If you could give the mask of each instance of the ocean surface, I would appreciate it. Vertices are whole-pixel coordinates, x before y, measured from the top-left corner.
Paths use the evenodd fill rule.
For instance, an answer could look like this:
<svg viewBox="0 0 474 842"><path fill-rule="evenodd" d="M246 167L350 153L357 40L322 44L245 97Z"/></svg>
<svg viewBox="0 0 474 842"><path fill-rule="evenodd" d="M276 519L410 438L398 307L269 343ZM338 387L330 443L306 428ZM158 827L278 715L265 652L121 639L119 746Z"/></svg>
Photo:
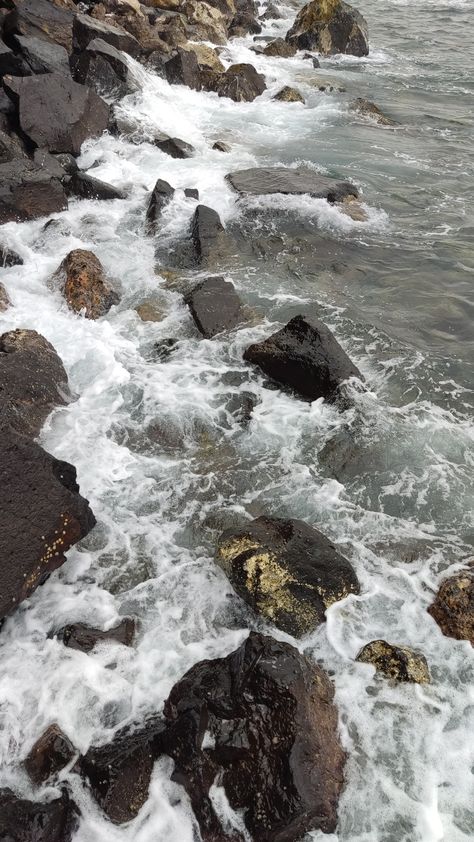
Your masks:
<svg viewBox="0 0 474 842"><path fill-rule="evenodd" d="M248 51L253 37L235 40L223 51L224 62L249 61L266 76L268 91L252 103L239 104L168 83L132 62L141 91L120 102L122 116L194 144L195 157L175 161L149 143L139 145L109 136L84 144L80 164L96 176L128 191L126 201L76 201L44 232L44 220L2 226L2 239L21 254L25 264L0 273L14 306L0 316L0 332L19 327L34 328L50 340L64 361L76 400L50 417L39 440L46 449L76 465L81 491L90 501L99 524L53 576L6 622L0 636L0 783L34 797L19 764L46 726L56 720L80 751L111 739L118 729L159 710L174 683L195 661L229 654L253 627L290 641L328 670L335 683L342 741L349 755L336 835L308 834L308 842L467 842L474 839L474 651L468 642L445 638L426 610L446 569L457 570L473 552L474 239L474 6L471 0L357 0L370 25L370 57L322 59L319 71L301 57L268 59ZM302 518L328 535L355 565L362 592L330 607L325 625L299 643L258 621L236 596L212 558L220 530L263 513ZM226 271L254 316L245 328L211 342L200 338L170 272L156 264L186 232L195 206L178 188L155 241L143 233L147 194L160 177L177 188L198 187L203 203L215 208L229 228L261 232L261 249L247 248ZM344 414L318 400L311 405L265 384L259 373L242 362L243 349L301 312L321 316L365 375L367 388ZM74 842L193 842L196 833L187 799L179 786L169 782L170 760L157 762L148 801L134 821L120 828L110 824L74 775L67 776L83 815ZM307 197L270 197L241 203L223 178L228 171L271 164L302 165L356 181L368 216L359 223L325 202ZM93 249L121 291L121 303L97 323L73 314L47 280L71 248ZM354 659L363 644L379 637L423 651L433 676L431 685L393 685ZM141 621L135 647L100 646L91 655L69 650L47 633L74 620L105 628L131 613ZM373 100L397 123L383 128L349 110L356 96ZM232 408L241 392L253 394L256 405L250 425L243 427ZM263 35L284 35L301 3L282 7L286 19L267 23ZM273 94L288 83L304 93L306 105L271 102ZM160 322L142 322L134 308L146 300L155 301L164 315ZM217 139L231 144L229 155L210 149ZM320 92L321 79L347 91Z"/></svg>

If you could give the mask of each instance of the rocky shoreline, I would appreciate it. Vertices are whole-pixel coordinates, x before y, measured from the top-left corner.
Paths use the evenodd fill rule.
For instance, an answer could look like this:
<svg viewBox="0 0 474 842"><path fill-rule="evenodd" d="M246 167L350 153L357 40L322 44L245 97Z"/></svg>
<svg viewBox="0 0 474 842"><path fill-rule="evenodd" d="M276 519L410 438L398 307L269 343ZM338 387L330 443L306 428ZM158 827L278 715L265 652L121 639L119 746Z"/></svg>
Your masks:
<svg viewBox="0 0 474 842"><path fill-rule="evenodd" d="M134 819L146 803L155 761L165 756L174 760L172 778L188 795L203 842L293 842L310 830L335 831L345 763L331 678L290 644L250 629L249 637L228 657L199 662L177 682L155 718L116 734L112 742L80 751L54 722L25 753L24 768L37 797L25 800L8 788L0 789L0 837L27 842L67 842L73 838L82 818L68 787L72 776L80 776L109 820L117 825ZM170 82L239 102L252 102L266 90L265 76L249 64L223 65L218 49L230 38L261 32L261 22L280 14L271 3L262 10L251 0L203 2L172 0L110 0L100 3L65 0L9 0L0 12L2 39L0 47L0 224L45 219L43 231L55 222L47 217L67 209L69 199L124 200L127 194L79 169L77 161L83 142L107 132L140 143L150 142L170 157L186 159L195 153L188 140L160 134L150 139L139 126L127 124L115 105L138 87L130 57ZM3 503L0 508L3 553L0 617L2 624L66 559L66 552L95 528L96 520L87 500L80 493L74 466L54 458L35 442L50 412L73 401L62 361L46 338L21 326L0 336ZM216 546L216 562L256 618L294 638L301 638L324 622L327 608L361 589L354 568L325 535L301 520L277 518L268 512L240 528L224 530ZM243 245L242 231L225 227L215 209L199 203L198 191L191 187L184 192L196 204L190 227L163 257L157 246L157 264L171 275L202 338L209 340L243 328L253 317L224 273ZM368 383L324 322L302 313L264 340L248 345L242 356L256 378L262 372L268 385L310 402L323 398L344 414ZM259 55L287 58L302 50L317 68L320 56L341 53L364 57L369 51L367 23L359 12L340 0L313 0L301 9L286 36L255 47ZM304 168L262 167L228 172L227 181L238 196L306 195L322 199L355 217L362 212L357 186ZM120 300L120 288L92 251L76 248L60 260L48 283L80 318L103 319ZM474 643L474 574L469 566L442 582L429 611L445 636ZM371 664L387 680L425 684L431 680L426 658L398 641L367 641L355 660ZM132 648L141 618L129 616L107 631L87 626L74 619L59 629L51 616L51 634L66 646L92 655L96 644L108 639ZM143 209L143 228L152 240L177 189L159 177ZM218 812L210 793L216 781L223 787L235 820L231 828ZM383 126L392 123L374 104L358 98L352 107ZM21 257L0 242L0 259L4 271L21 264ZM299 91L285 86L274 98L284 102L302 102ZM243 424L252 420L252 400L239 408ZM0 312L12 307L6 290L0 284ZM212 147L226 155L223 140ZM56 786L54 798L42 788Z"/></svg>

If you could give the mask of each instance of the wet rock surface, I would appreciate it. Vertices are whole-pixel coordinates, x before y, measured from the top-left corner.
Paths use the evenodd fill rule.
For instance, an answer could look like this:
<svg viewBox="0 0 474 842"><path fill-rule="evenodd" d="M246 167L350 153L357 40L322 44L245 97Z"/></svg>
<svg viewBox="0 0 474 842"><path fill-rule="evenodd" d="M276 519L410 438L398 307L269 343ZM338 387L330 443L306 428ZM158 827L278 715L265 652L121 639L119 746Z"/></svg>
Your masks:
<svg viewBox="0 0 474 842"><path fill-rule="evenodd" d="M23 264L23 259L13 250L5 246L0 246L0 268L10 268L14 266Z"/></svg>
<svg viewBox="0 0 474 842"><path fill-rule="evenodd" d="M382 112L380 108L374 103L362 98L357 98L350 106L351 110L363 116L371 119L381 125L389 126L394 125L394 121Z"/></svg>
<svg viewBox="0 0 474 842"><path fill-rule="evenodd" d="M129 69L125 55L110 44L97 37L91 41L83 52L71 55L71 66L74 78L78 82L92 88L100 95L110 96L119 98L137 90L137 85L134 81Z"/></svg>
<svg viewBox="0 0 474 842"><path fill-rule="evenodd" d="M229 173L226 177L234 189L242 195L260 195L280 193L297 195L308 194L317 198L325 198L331 203L342 200L346 196L351 195L357 197L359 191L349 182L342 182L319 174L312 170L302 168L294 169L283 167L273 167L271 168L253 168Z"/></svg>
<svg viewBox="0 0 474 842"><path fill-rule="evenodd" d="M224 571L238 594L258 613L284 631L298 637L310 632L325 620L325 611L331 604L359 591L358 579L351 565L322 533L299 520L287 520L262 516L236 532L232 531L224 532L219 540L216 557L217 562Z"/></svg>
<svg viewBox="0 0 474 842"><path fill-rule="evenodd" d="M0 312L4 312L11 306L11 302L7 292L3 284L0 282Z"/></svg>
<svg viewBox="0 0 474 842"><path fill-rule="evenodd" d="M368 55L369 51L367 22L357 10L342 0L311 0L298 14L292 27L288 32L286 38L289 43L306 50L317 50L324 55L330 55L341 53L362 56Z"/></svg>
<svg viewBox="0 0 474 842"><path fill-rule="evenodd" d="M54 777L60 771L70 763L76 753L73 745L57 724L51 724L33 746L24 762L25 769L32 782L38 786Z"/></svg>
<svg viewBox="0 0 474 842"><path fill-rule="evenodd" d="M71 11L47 0L24 0L20 3L15 4L15 8L5 17L4 28L4 33L7 38L16 35L38 38L61 46L69 52L72 45L72 28L74 16Z"/></svg>
<svg viewBox="0 0 474 842"><path fill-rule="evenodd" d="M201 90L201 73L197 57L194 52L178 48L177 53L164 64L164 68L167 80L171 84L183 84L197 91Z"/></svg>
<svg viewBox="0 0 474 842"><path fill-rule="evenodd" d="M76 829L79 823L79 814L76 806L64 789L60 797L47 802L34 802L18 797L9 789L0 789L0 838L6 842L71 842Z"/></svg>
<svg viewBox="0 0 474 842"><path fill-rule="evenodd" d="M73 195L85 199L109 200L120 199L124 199L126 194L121 190L107 183L95 178L88 173L77 170L71 174L70 178L65 181L65 188L69 196Z"/></svg>
<svg viewBox="0 0 474 842"><path fill-rule="evenodd" d="M460 572L445 580L441 585L433 603L428 609L429 612L438 625L445 636L461 640L468 640L474 647L474 572L473 568L474 562L471 562L470 569Z"/></svg>
<svg viewBox="0 0 474 842"><path fill-rule="evenodd" d="M86 318L95 319L99 318L107 313L111 306L118 303L119 299L118 293L113 289L108 280L99 259L90 251L77 249L70 252L64 259L52 279L53 283L58 283L70 308L78 313L84 312Z"/></svg>
<svg viewBox="0 0 474 842"><path fill-rule="evenodd" d="M292 57L296 54L297 50L295 46L289 43L283 38L278 38L269 43L263 50L264 55L272 57L281 57L285 58Z"/></svg>
<svg viewBox="0 0 474 842"><path fill-rule="evenodd" d="M100 39L116 49L127 53L131 55L138 55L140 50L140 46L136 38L128 32L119 24L91 17L87 15L79 14L74 17L73 32L73 43L74 51L79 52L85 50L94 39Z"/></svg>
<svg viewBox="0 0 474 842"><path fill-rule="evenodd" d="M283 87L273 98L276 101L286 102L293 103L305 103L305 100L301 93L294 88L288 86Z"/></svg>
<svg viewBox="0 0 474 842"><path fill-rule="evenodd" d="M203 86L205 90L215 92L221 97L227 97L237 102L251 102L263 93L266 88L265 77L257 72L254 67L250 64L241 63L230 66L225 73L211 73L207 74L203 73Z"/></svg>
<svg viewBox="0 0 474 842"><path fill-rule="evenodd" d="M154 140L154 145L164 153L176 159L185 159L191 157L194 153L194 147L190 144L178 138L172 138L166 135L162 135L164 136L158 137Z"/></svg>
<svg viewBox="0 0 474 842"><path fill-rule="evenodd" d="M58 73L68 76L70 74L68 52L64 47L59 44L51 43L41 38L20 36L14 36L13 41L16 49L31 73L35 74ZM29 75L21 73L16 74L14 71L8 71L13 75Z"/></svg>
<svg viewBox="0 0 474 842"><path fill-rule="evenodd" d="M227 236L218 214L215 210L204 205L198 205L192 219L191 228L191 239L193 250L193 258L195 263L204 266L210 266L218 262L220 258L227 253L229 244Z"/></svg>
<svg viewBox="0 0 474 842"><path fill-rule="evenodd" d="M86 500L80 496L74 467L51 456L38 445L8 429L3 429L1 444L1 467L0 472L3 494L3 502L0 511L0 552L2 560L0 603L0 618L7 616L60 566L66 561L65 553L95 526L95 518Z"/></svg>
<svg viewBox="0 0 474 842"><path fill-rule="evenodd" d="M185 296L185 300L189 307L193 318L200 332L207 338L211 338L226 330L230 330L237 326L243 319L243 314L240 300L232 283L228 282L221 276L206 278L195 287Z"/></svg>
<svg viewBox="0 0 474 842"><path fill-rule="evenodd" d="M242 811L246 829L253 839L268 842L297 842L309 829L335 830L337 803L343 780L344 755L337 737L337 712L332 702L333 688L326 674L289 645L252 632L238 649L225 658L197 663L173 688L163 710L169 727L163 739L164 749L175 761L174 779L183 785L188 794L205 842L243 838L240 834L223 828L214 810L208 793L217 775L233 810Z"/></svg>
<svg viewBox="0 0 474 842"><path fill-rule="evenodd" d="M54 176L46 169L25 158L17 158L0 164L0 224L13 221L21 222L35 219L65 210L68 206L66 193L63 186L58 178Z"/></svg>
<svg viewBox="0 0 474 842"><path fill-rule="evenodd" d="M154 187L149 200L146 213L146 224L147 232L152 234L156 233L159 219L164 208L173 197L175 192L169 183L159 178Z"/></svg>
<svg viewBox="0 0 474 842"><path fill-rule="evenodd" d="M88 653L98 644L102 643L113 642L127 646L131 646L134 640L136 623L132 618L125 618L111 628L105 631L79 623L69 624L55 633L55 636L68 648Z"/></svg>
<svg viewBox="0 0 474 842"><path fill-rule="evenodd" d="M336 399L339 395L341 384L352 378L363 379L360 372L341 347L329 329L319 320L302 316L296 316L283 328L263 341L252 344L244 353L244 359L257 365L271 378L281 384L294 390L303 397L312 401L322 397L331 401Z"/></svg>
<svg viewBox="0 0 474 842"><path fill-rule="evenodd" d="M425 656L407 647L388 643L384 640L374 640L364 646L355 659L360 662L372 664L376 670L388 678L401 682L430 683L430 675Z"/></svg>

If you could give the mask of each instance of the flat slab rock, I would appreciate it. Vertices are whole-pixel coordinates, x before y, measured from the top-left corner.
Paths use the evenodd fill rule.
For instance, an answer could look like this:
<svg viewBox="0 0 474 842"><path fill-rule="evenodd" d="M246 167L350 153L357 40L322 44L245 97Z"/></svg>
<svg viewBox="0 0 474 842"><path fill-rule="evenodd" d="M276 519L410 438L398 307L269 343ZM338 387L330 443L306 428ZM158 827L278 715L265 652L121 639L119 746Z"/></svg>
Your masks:
<svg viewBox="0 0 474 842"><path fill-rule="evenodd" d="M127 646L132 646L135 633L135 621L131 618L125 618L110 629L104 631L81 623L70 624L64 627L55 633L56 637L63 642L66 647L88 653L99 643L118 643Z"/></svg>
<svg viewBox="0 0 474 842"><path fill-rule="evenodd" d="M8 615L58 568L66 561L65 553L95 526L95 519L87 500L80 496L74 466L56 459L32 441L5 428L2 432L0 447L0 478L3 502L0 511L0 557L2 561L0 573L0 620Z"/></svg>
<svg viewBox="0 0 474 842"><path fill-rule="evenodd" d="M326 608L350 594L359 592L359 584L352 566L323 534L302 521L293 519L287 520L263 516L256 519L240 530L227 530L219 539L216 558L217 562L227 575L237 593L259 614L285 632L299 637L312 631L325 620Z"/></svg>
<svg viewBox="0 0 474 842"><path fill-rule="evenodd" d="M189 307L193 318L199 330L204 337L211 338L226 330L230 330L237 326L243 319L241 303L233 285L221 276L206 278L185 296L185 300Z"/></svg>
<svg viewBox="0 0 474 842"><path fill-rule="evenodd" d="M357 188L349 182L337 180L317 173L310 169L302 168L294 169L283 167L274 167L270 168L253 168L229 173L226 178L235 190L242 195L262 195L278 193L292 195L308 194L316 198L323 198L332 203L340 201L347 196L358 196Z"/></svg>
<svg viewBox="0 0 474 842"><path fill-rule="evenodd" d="M18 797L9 789L0 789L0 839L6 842L71 842L79 821L78 809L64 789L60 797L47 802L34 802Z"/></svg>

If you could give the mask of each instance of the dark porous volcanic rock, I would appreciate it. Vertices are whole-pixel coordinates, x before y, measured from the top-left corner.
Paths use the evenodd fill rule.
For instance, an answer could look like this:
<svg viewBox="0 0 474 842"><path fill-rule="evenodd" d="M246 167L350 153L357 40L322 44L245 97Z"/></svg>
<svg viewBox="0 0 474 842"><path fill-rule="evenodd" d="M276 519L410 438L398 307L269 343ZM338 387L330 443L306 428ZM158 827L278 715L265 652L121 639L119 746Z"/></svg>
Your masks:
<svg viewBox="0 0 474 842"><path fill-rule="evenodd" d="M49 780L70 763L76 753L74 746L61 730L57 724L51 724L34 744L24 762L25 768L32 782L38 786Z"/></svg>
<svg viewBox="0 0 474 842"><path fill-rule="evenodd" d="M37 38L63 46L69 53L72 45L72 29L74 16L71 11L61 7L48 0L21 0L7 16L4 23L4 36L8 43L12 35L18 35Z"/></svg>
<svg viewBox="0 0 474 842"><path fill-rule="evenodd" d="M146 225L147 233L153 234L156 233L158 221L164 208L173 197L175 192L169 183L161 179L158 179L151 194L148 204L146 214Z"/></svg>
<svg viewBox="0 0 474 842"><path fill-rule="evenodd" d="M101 21L87 15L79 14L74 17L73 30L73 47L75 52L80 52L86 49L93 39L100 39L118 50L125 52L133 56L137 56L140 51L140 46L136 38L118 24L105 21Z"/></svg>
<svg viewBox="0 0 474 842"><path fill-rule="evenodd" d="M171 84L181 84L198 91L201 90L202 83L201 80L201 72L196 54L193 52L178 48L176 54L163 64L167 81Z"/></svg>
<svg viewBox="0 0 474 842"><path fill-rule="evenodd" d="M92 748L77 763L82 776L87 779L93 795L107 816L113 823L118 824L129 821L135 817L147 800L150 780L155 758L161 753L161 741L164 725L161 720L151 720L140 730L133 732L126 730L118 733L112 743Z"/></svg>
<svg viewBox="0 0 474 842"><path fill-rule="evenodd" d="M351 565L325 536L302 521L280 519L261 516L237 532L231 530L224 532L219 540L217 552L217 562L227 575L237 593L259 614L282 630L298 637L310 632L325 620L325 611L331 604L359 591L358 579Z"/></svg>
<svg viewBox="0 0 474 842"><path fill-rule="evenodd" d="M194 255L194 260L197 264L206 266L215 263L228 252L228 239L224 227L221 222L219 216L215 210L204 205L198 205L193 216L191 226L191 239Z"/></svg>
<svg viewBox="0 0 474 842"><path fill-rule="evenodd" d="M388 643L384 640L374 640L364 646L355 659L360 662L372 664L376 670L388 678L402 682L423 683L430 683L430 676L428 667L425 657L421 654L409 648Z"/></svg>
<svg viewBox="0 0 474 842"><path fill-rule="evenodd" d="M59 281L62 288L62 292L70 308L80 314L84 309L86 318L96 319L106 314L111 307L119 302L119 296L109 283L99 260L91 251L77 249L70 252L64 259L52 279Z"/></svg>
<svg viewBox="0 0 474 842"><path fill-rule="evenodd" d="M291 57L295 55L297 51L296 46L287 42L284 38L278 38L269 43L263 50L264 55L272 57Z"/></svg>
<svg viewBox="0 0 474 842"><path fill-rule="evenodd" d="M0 789L0 839L4 842L71 842L78 823L78 811L76 806L64 789L60 797L48 802L34 802L18 797L9 789Z"/></svg>
<svg viewBox="0 0 474 842"><path fill-rule="evenodd" d="M5 246L0 245L0 268L10 268L16 265L23 265L23 259L13 250Z"/></svg>
<svg viewBox="0 0 474 842"><path fill-rule="evenodd" d="M192 316L200 332L207 338L211 338L226 330L230 330L237 326L243 319L241 303L233 285L220 276L208 278L201 282L186 295L185 299L191 311Z"/></svg>
<svg viewBox="0 0 474 842"><path fill-rule="evenodd" d="M250 102L263 93L266 88L265 77L257 72L251 64L241 63L229 67L225 73L205 72L202 73L203 86L204 90L215 92L221 97L226 97L238 102Z"/></svg>
<svg viewBox="0 0 474 842"><path fill-rule="evenodd" d="M55 177L46 169L25 158L17 158L0 164L0 224L12 221L22 222L32 220L58 212L66 209L68 205L65 191L59 179Z"/></svg>
<svg viewBox="0 0 474 842"><path fill-rule="evenodd" d="M71 56L71 68L74 79L81 84L91 87L100 95L120 98L137 90L137 85L132 76L125 56L117 49L100 38L96 38L89 43L86 49L82 52Z"/></svg>
<svg viewBox="0 0 474 842"><path fill-rule="evenodd" d="M70 398L67 375L61 360L52 345L42 336L35 331L18 329L3 334L0 338L0 422L2 427L8 425L17 432L34 438L38 435L47 417L55 407L65 405Z"/></svg>
<svg viewBox="0 0 474 842"><path fill-rule="evenodd" d="M296 45L299 49L316 50L325 55L332 55L338 53L349 54L357 56L364 56L369 54L368 29L366 20L356 9L341 0L313 0L301 9L286 36L288 42Z"/></svg>
<svg viewBox="0 0 474 842"><path fill-rule="evenodd" d="M272 98L277 101L292 103L305 103L305 100L301 93L294 88L289 86L285 86Z"/></svg>
<svg viewBox="0 0 474 842"><path fill-rule="evenodd" d="M74 624L70 624L55 632L55 636L63 642L66 647L87 653L91 651L98 643L109 642L115 642L127 646L132 646L135 633L135 622L133 618L125 618L113 627L105 631L79 623Z"/></svg>
<svg viewBox="0 0 474 842"><path fill-rule="evenodd" d="M165 750L175 761L174 779L184 786L198 821L204 842L225 842L243 838L239 833L231 833L223 828L211 802L209 791L216 778L224 789L231 808L243 812L243 820L250 837L256 842L297 842L310 828L331 832L336 828L338 798L343 785L344 756L337 735L337 711L333 703L333 687L327 675L290 645L252 632L241 646L227 657L198 663L173 687L164 709L169 725L164 738Z"/></svg>
<svg viewBox="0 0 474 842"><path fill-rule="evenodd" d="M96 137L106 130L109 122L109 107L94 91L75 82L71 78L55 73L29 77L5 77L4 84L6 91L18 108L19 121L22 131L32 144L38 147L45 147L51 152L65 152L79 155L83 141L91 137Z"/></svg>
<svg viewBox="0 0 474 842"><path fill-rule="evenodd" d="M124 199L126 195L123 191L107 183L95 178L89 174L82 171L76 170L65 183L65 188L68 195L74 195L81 198L88 199L98 199L103 200Z"/></svg>
<svg viewBox="0 0 474 842"><path fill-rule="evenodd" d="M359 197L357 188L349 182L341 182L306 168L293 169L285 167L273 167L269 168L253 168L230 173L226 177L234 189L242 195L261 195L278 193L295 195L308 194L316 198L326 198L331 204L342 200L347 196Z"/></svg>
<svg viewBox="0 0 474 842"><path fill-rule="evenodd" d="M312 401L322 397L328 400L338 399L340 385L351 377L363 379L361 374L342 348L326 325L316 319L300 316L295 317L283 328L266 339L252 345L244 352L244 359L257 365L271 378L281 384L294 390L302 396Z"/></svg>
<svg viewBox="0 0 474 842"><path fill-rule="evenodd" d="M385 115L378 106L374 103L362 98L357 98L350 106L351 110L371 119L381 125L390 126L394 125L394 121Z"/></svg>
<svg viewBox="0 0 474 842"><path fill-rule="evenodd" d="M474 562L471 562L471 569L464 570L445 580L441 585L433 603L428 609L429 612L436 622L445 636L451 637L460 640L468 640L474 647L474 570L472 566Z"/></svg>
<svg viewBox="0 0 474 842"><path fill-rule="evenodd" d="M65 554L70 547L90 532L95 524L95 519L87 501L80 496L74 467L53 457L32 441L6 428L2 430L0 461L0 477L2 489L2 506L0 510L0 555L2 559L0 601L0 618L7 616L60 566L66 561Z"/></svg>
<svg viewBox="0 0 474 842"><path fill-rule="evenodd" d="M164 153L176 159L186 159L192 157L195 151L194 147L190 144L178 138L172 138L164 134L157 137L153 140L154 145Z"/></svg>
<svg viewBox="0 0 474 842"><path fill-rule="evenodd" d="M68 52L65 48L58 44L48 42L41 38L22 36L14 36L15 49L19 52L26 64L34 74L55 73L59 73L68 76L70 75ZM28 75L26 74L17 74L12 71L10 75Z"/></svg>

